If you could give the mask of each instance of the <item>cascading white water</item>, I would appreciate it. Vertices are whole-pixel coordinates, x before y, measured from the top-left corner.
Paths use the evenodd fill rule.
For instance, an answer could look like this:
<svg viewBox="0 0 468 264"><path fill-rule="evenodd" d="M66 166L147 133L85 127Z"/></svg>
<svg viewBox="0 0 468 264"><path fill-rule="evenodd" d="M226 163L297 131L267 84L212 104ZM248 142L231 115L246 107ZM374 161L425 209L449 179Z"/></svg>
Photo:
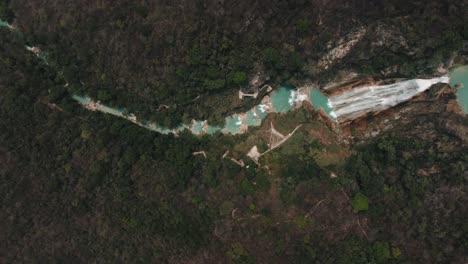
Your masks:
<svg viewBox="0 0 468 264"><path fill-rule="evenodd" d="M427 79L414 79L387 85L362 87L349 90L329 98L329 105L333 110L330 114L336 118L338 122L342 122L351 120L370 112L376 112L384 110L406 101L429 88L434 84L439 83L449 83L449 77L438 77L440 78Z"/></svg>

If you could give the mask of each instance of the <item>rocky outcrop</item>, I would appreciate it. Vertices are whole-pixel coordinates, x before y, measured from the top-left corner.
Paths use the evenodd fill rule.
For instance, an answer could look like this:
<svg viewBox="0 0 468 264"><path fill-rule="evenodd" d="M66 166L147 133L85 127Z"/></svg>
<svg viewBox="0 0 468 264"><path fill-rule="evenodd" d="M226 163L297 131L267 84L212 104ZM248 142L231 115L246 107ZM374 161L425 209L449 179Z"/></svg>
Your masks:
<svg viewBox="0 0 468 264"><path fill-rule="evenodd" d="M366 29L362 27L355 31L350 33L349 35L343 38L338 41L338 45L332 48L329 45L330 51L318 61L318 65L319 69L323 69L325 70L329 68L334 62L343 58L348 54L351 50L362 38L366 34Z"/></svg>

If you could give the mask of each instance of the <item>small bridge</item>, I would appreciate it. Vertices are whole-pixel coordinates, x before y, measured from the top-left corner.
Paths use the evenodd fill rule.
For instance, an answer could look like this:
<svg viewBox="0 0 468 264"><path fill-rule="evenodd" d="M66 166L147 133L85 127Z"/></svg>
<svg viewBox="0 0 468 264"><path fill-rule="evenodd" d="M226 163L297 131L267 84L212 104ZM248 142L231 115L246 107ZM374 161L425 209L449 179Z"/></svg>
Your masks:
<svg viewBox="0 0 468 264"><path fill-rule="evenodd" d="M256 92L252 94L248 94L244 93L240 90L239 91L239 99L244 99L242 98L247 96L250 97L257 98L258 94L258 92Z"/></svg>

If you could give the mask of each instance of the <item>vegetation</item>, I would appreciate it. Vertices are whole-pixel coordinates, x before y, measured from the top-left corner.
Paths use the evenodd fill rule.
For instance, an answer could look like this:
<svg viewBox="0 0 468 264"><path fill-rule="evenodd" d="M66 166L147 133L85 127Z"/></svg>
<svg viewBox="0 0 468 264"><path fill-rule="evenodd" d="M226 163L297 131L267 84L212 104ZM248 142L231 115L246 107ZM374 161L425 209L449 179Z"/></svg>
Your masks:
<svg viewBox="0 0 468 264"><path fill-rule="evenodd" d="M382 137L361 149L358 154L351 158L347 166L348 175L352 177L352 188L359 191L352 200L353 210L358 211L368 211L371 221L379 223L378 231L386 234L387 239L418 243L419 247L426 248L427 259L443 262L448 259L457 263L455 255L462 252L468 238L465 232L459 229L464 225L460 222L467 210L466 205L455 203L453 199L467 199L466 193L460 193L462 187L466 182L466 178L463 173L468 156L462 154L467 148L462 146L454 147L459 143L442 135L436 142L425 142L415 138ZM384 255L390 255L388 247L384 250L381 245L374 250ZM396 247L393 251L395 257L401 256L402 251ZM448 148L457 148L461 151L447 152ZM432 175L426 174L425 170L430 170L436 168ZM373 206L367 206L367 195Z"/></svg>
<svg viewBox="0 0 468 264"><path fill-rule="evenodd" d="M84 110L69 97L73 93L87 94L112 105L127 106L139 115L171 127L192 117L216 118L255 102L231 102L239 86L245 88L252 73L260 70L270 77L270 83L295 82L316 76L307 69L327 51L326 43L337 39L331 32L346 33L359 25L395 24L400 16L409 16L408 36L417 32L410 40L426 43L413 57L388 48L368 50L365 37L351 56L356 59L363 50L382 59L372 58L366 71L373 74L384 66L415 61L405 72L425 72L426 53L438 52L441 57L456 49L460 41L460 24L453 16L439 22L442 10L437 1L411 2L392 1L383 7L372 2L363 10L360 2L331 4L321 11L306 0L292 4L285 1L258 2L253 9L254 22L246 23L244 16L253 3L240 3L226 15L206 1L146 5L132 1L84 6L78 1L36 1L32 3L19 0L0 4L0 18L11 21L14 9L19 27L25 30L23 37L0 27L0 216L2 220L0 256L1 263L46 262L242 263L463 263L468 243L466 176L467 153L466 140L453 129L466 130L467 118L451 113L423 113L419 116L401 116L413 122L406 126L403 121L379 136L361 143L345 145L320 121L317 113L306 109L281 116L266 117L275 120L279 131L287 131L298 123L304 124L288 142L260 159L261 167L244 156L254 141L260 147L267 146L261 140L264 126L240 136L215 135L196 137L187 132L176 137L160 135L111 116ZM362 61L347 58L324 73L324 80L346 66L358 70ZM440 29L453 28L444 38L421 37L425 30L440 22ZM48 52L48 64L24 49L25 44L37 43ZM344 23L331 18L330 14L357 18ZM428 129L414 131L417 119L428 124ZM418 12L426 12L427 21L416 20ZM230 157L246 162L244 168L233 162ZM318 27L318 12L323 15L323 27ZM159 104L168 104L169 110L159 110ZM203 150L207 157L191 154ZM227 158L220 158L229 150Z"/></svg>
<svg viewBox="0 0 468 264"><path fill-rule="evenodd" d="M12 21L14 17L14 14L10 7L9 8L10 0L4 0L0 2L0 20L7 21L5 22L10 22Z"/></svg>
<svg viewBox="0 0 468 264"><path fill-rule="evenodd" d="M358 193L353 197L352 202L352 206L355 212L366 211L367 211L369 206L368 203L368 199L365 195L361 193Z"/></svg>
<svg viewBox="0 0 468 264"><path fill-rule="evenodd" d="M340 70L353 70L366 75L379 74L394 66L398 66L397 72L390 72L389 75L410 76L433 73L444 59L462 48L461 42L465 27L462 3L444 3L440 1L388 1L384 4L355 2L320 4L308 1L260 1L254 5L246 1L233 6L226 2L220 3L209 0L188 2L183 4L167 3L152 4L144 2L124 1L94 5L84 5L78 1L66 4L62 1L34 1L19 0L10 3L3 1L1 10L12 10L20 15L16 23L27 35L30 42L49 52L50 63L63 73L69 84L67 90L72 93L86 94L112 106L126 107L140 118L174 126L182 121L206 118L215 123L223 122L219 117L253 106L257 100L230 100L239 88L249 91L248 81L260 72L263 80L274 86L286 83L300 84L307 80L324 83L334 80ZM367 33L343 60L337 61L327 69L317 69L317 64L342 38L363 27ZM161 110L160 105L170 106ZM345 19L335 19L336 15Z"/></svg>

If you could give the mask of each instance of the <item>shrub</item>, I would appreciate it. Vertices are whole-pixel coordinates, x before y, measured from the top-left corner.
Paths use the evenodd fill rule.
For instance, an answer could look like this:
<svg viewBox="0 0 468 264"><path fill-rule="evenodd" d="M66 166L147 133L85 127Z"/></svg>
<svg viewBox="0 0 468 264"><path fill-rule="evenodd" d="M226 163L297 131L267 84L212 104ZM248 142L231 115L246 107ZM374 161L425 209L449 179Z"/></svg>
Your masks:
<svg viewBox="0 0 468 264"><path fill-rule="evenodd" d="M247 79L247 74L245 72L241 71L236 71L230 76L230 80L232 83L240 85L241 84L245 83L245 82Z"/></svg>
<svg viewBox="0 0 468 264"><path fill-rule="evenodd" d="M303 19L298 19L295 24L296 28L296 31L300 34L304 34L308 32L310 27L310 23L308 19L306 18L301 18Z"/></svg>

